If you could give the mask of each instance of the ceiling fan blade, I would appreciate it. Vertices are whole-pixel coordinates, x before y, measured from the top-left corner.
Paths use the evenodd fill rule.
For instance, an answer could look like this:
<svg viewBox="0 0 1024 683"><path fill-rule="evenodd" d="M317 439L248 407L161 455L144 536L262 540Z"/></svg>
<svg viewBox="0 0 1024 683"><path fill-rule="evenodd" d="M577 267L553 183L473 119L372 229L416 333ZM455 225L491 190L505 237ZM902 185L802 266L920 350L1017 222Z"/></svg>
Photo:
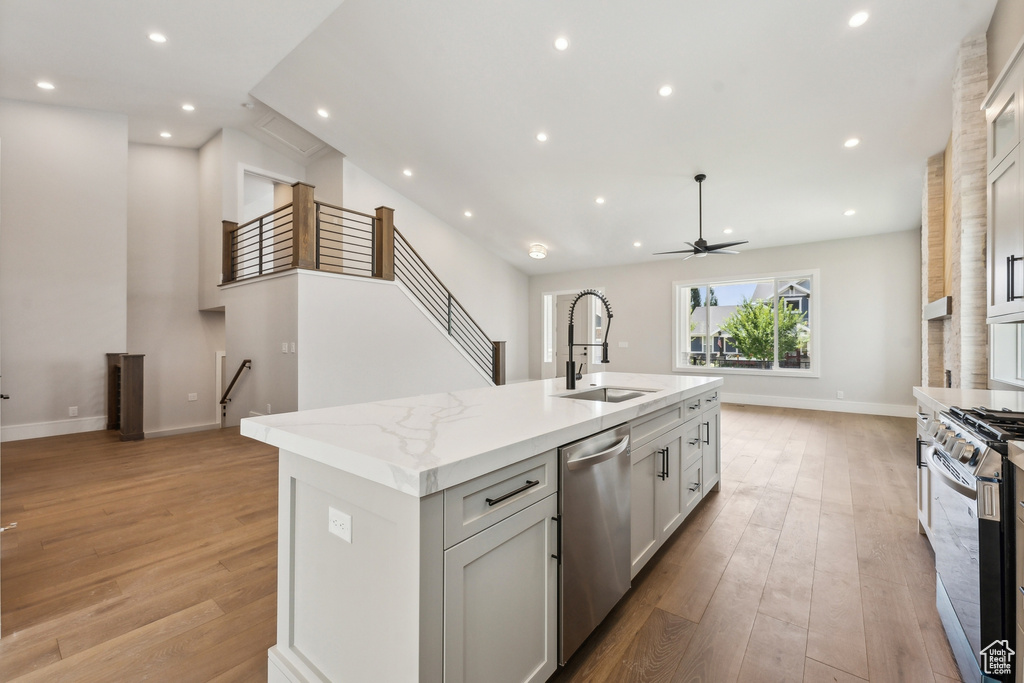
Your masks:
<svg viewBox="0 0 1024 683"><path fill-rule="evenodd" d="M688 250L683 250L663 252L659 252L652 254L655 255L678 254L693 254L697 253L696 250L686 249Z"/></svg>
<svg viewBox="0 0 1024 683"><path fill-rule="evenodd" d="M693 257L696 256L696 253L692 253L694 254L691 254L682 259L684 261L688 260Z"/></svg>
<svg viewBox="0 0 1024 683"><path fill-rule="evenodd" d="M743 241L738 241L722 243L708 245L708 251L712 251L725 248L748 243L746 240Z"/></svg>
<svg viewBox="0 0 1024 683"><path fill-rule="evenodd" d="M688 245L693 249L695 253L700 250L696 247L696 245L690 242L684 242Z"/></svg>
<svg viewBox="0 0 1024 683"><path fill-rule="evenodd" d="M741 253L737 251L724 249L720 250L709 250L708 253L711 254L720 254L735 255Z"/></svg>

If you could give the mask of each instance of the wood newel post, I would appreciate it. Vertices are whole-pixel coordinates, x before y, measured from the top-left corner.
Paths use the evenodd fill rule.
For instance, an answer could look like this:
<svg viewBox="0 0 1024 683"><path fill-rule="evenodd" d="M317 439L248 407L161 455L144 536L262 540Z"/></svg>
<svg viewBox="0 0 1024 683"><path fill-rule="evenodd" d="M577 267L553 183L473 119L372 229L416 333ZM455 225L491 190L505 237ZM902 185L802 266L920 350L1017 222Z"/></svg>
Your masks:
<svg viewBox="0 0 1024 683"><path fill-rule="evenodd" d="M376 219L374 223L374 250L373 277L388 280L394 280L394 222L393 218L394 210L388 207L382 206L376 208Z"/></svg>
<svg viewBox="0 0 1024 683"><path fill-rule="evenodd" d="M314 186L302 182L298 182L292 185L293 196L292 201L292 221L293 241L291 266L295 268L316 269L316 216L313 193Z"/></svg>
<svg viewBox="0 0 1024 683"><path fill-rule="evenodd" d="M226 221L222 221L223 226L222 241L222 283L234 282L236 275L234 268L233 258L237 237L236 233L238 226L238 222Z"/></svg>
<svg viewBox="0 0 1024 683"><path fill-rule="evenodd" d="M493 350L492 371L492 379L496 385L504 385L506 382L505 370L506 362L506 341L492 341Z"/></svg>

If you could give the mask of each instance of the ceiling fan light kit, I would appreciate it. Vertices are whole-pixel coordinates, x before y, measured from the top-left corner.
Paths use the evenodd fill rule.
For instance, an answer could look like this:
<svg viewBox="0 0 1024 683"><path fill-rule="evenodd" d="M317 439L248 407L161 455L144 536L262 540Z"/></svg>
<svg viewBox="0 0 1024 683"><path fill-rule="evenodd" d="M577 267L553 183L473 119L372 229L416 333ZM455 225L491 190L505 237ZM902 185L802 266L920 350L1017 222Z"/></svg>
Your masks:
<svg viewBox="0 0 1024 683"><path fill-rule="evenodd" d="M711 254L736 254L740 253L727 248L747 243L747 240L721 243L709 245L703 237L702 230L702 199L701 186L707 175L700 173L693 178L698 183L699 211L699 239L694 243L686 242L691 248L689 249L665 252L658 252L653 255L676 254L689 254L682 260L686 260L695 256L701 258Z"/></svg>

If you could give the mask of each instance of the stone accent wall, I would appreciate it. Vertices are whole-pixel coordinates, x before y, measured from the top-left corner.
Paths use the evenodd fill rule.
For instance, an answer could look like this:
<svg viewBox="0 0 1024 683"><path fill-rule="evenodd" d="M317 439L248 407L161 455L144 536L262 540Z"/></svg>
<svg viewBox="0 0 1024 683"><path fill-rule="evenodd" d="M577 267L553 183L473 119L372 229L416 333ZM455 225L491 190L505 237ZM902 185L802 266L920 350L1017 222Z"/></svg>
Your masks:
<svg viewBox="0 0 1024 683"><path fill-rule="evenodd" d="M986 134L985 114L980 108L988 87L986 39L981 35L966 40L961 44L953 79L953 115L950 159L952 182L952 196L949 203L952 226L947 252L951 259L951 287L952 315L939 323L922 323L922 383L927 386L944 386L944 371L951 372L951 385L956 388L988 388L988 328L986 322ZM922 211L922 306L944 295L935 291L935 272L940 283L943 264L942 211L942 154L929 159ZM941 347L942 371L936 364Z"/></svg>
<svg viewBox="0 0 1024 683"><path fill-rule="evenodd" d="M945 212L944 194L945 155L941 152L929 158L922 200L921 262L922 286L922 306L944 296L943 261ZM944 387L944 347L943 320L922 320L922 386Z"/></svg>
<svg viewBox="0 0 1024 683"><path fill-rule="evenodd" d="M960 301L960 388L988 388L988 350L986 254L987 208L986 119L981 107L988 89L986 37L981 35L965 40L961 45L953 85L954 100L952 142L953 224L960 236L960 282L954 294Z"/></svg>

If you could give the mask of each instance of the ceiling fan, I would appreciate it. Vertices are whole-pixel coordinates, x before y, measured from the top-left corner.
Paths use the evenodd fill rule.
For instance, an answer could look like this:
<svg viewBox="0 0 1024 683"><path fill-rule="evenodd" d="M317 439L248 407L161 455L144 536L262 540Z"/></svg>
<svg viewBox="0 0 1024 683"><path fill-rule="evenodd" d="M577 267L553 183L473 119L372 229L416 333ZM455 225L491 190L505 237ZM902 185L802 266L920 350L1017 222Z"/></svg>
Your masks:
<svg viewBox="0 0 1024 683"><path fill-rule="evenodd" d="M699 257L703 257L709 254L738 254L739 252L727 249L730 247L747 243L747 240L713 244L709 245L702 235L702 208L701 185L706 178L706 174L698 174L693 179L698 183L699 201L699 239L694 243L686 242L692 249L655 253L655 255L672 254L690 254L682 260L686 260L695 256Z"/></svg>

